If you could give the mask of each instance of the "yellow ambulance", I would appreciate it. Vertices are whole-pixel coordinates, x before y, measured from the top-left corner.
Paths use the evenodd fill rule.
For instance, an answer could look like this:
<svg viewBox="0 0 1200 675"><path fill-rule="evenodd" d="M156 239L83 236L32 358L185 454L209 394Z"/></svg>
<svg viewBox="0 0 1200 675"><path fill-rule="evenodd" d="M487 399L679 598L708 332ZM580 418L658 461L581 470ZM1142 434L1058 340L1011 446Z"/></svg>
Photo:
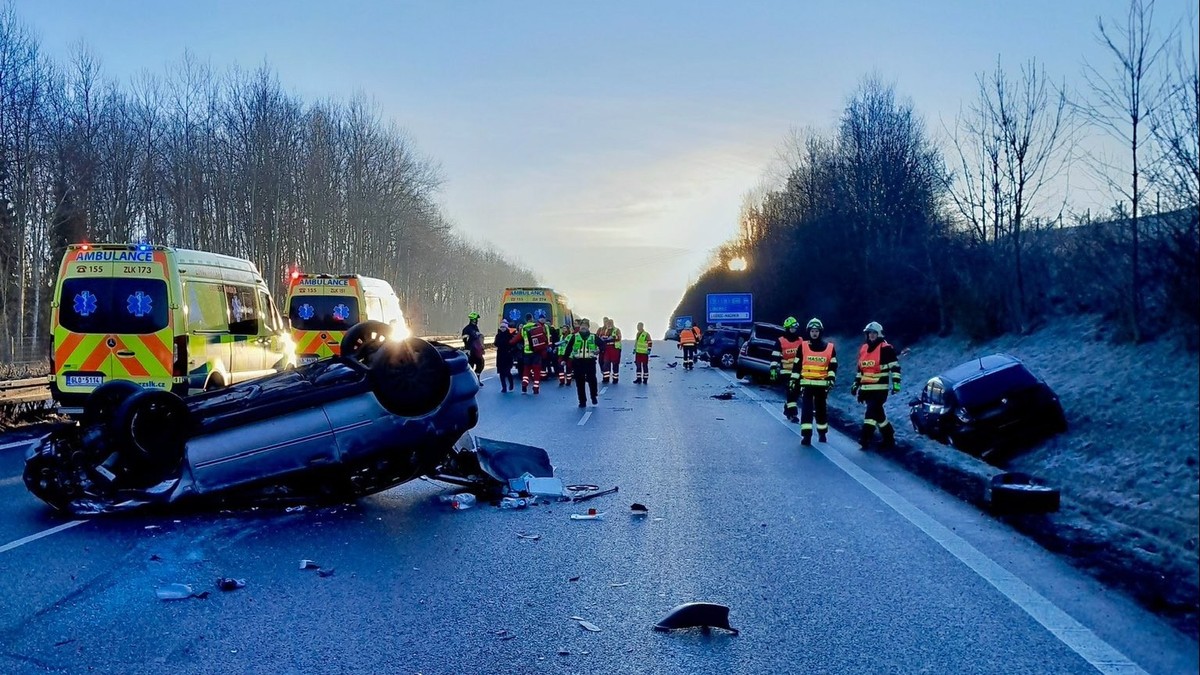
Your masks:
<svg viewBox="0 0 1200 675"><path fill-rule="evenodd" d="M249 261L225 255L144 244L74 244L67 247L58 276L51 306L52 360L51 390L55 399L65 412L75 412L89 392L108 380L129 380L144 387L166 389L182 395L219 387L295 366L294 346L257 267Z"/></svg>
<svg viewBox="0 0 1200 675"><path fill-rule="evenodd" d="M387 281L355 274L339 275L293 273L290 280L287 305L292 339L295 345L298 362L303 365L321 358L340 354L340 344L346 330L360 321L373 320L392 325L392 339L401 339L409 335L397 295Z"/></svg>

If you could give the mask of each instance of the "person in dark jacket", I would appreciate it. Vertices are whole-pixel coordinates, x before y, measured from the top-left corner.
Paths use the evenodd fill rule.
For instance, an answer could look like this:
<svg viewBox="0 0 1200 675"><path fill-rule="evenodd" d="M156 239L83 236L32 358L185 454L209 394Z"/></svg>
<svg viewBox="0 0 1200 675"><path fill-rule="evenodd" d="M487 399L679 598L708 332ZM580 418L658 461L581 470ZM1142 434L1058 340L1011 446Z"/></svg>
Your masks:
<svg viewBox="0 0 1200 675"><path fill-rule="evenodd" d="M481 386L482 382L481 375L484 368L484 336L478 325L480 315L474 311L468 314L469 323L463 328L461 335L468 358L468 362L474 371Z"/></svg>
<svg viewBox="0 0 1200 675"><path fill-rule="evenodd" d="M493 344L496 351L496 366L501 385L501 392L511 391L515 386L515 379L513 374L514 358L517 346L514 340L518 339L516 331L510 328L507 321L502 321L494 338Z"/></svg>

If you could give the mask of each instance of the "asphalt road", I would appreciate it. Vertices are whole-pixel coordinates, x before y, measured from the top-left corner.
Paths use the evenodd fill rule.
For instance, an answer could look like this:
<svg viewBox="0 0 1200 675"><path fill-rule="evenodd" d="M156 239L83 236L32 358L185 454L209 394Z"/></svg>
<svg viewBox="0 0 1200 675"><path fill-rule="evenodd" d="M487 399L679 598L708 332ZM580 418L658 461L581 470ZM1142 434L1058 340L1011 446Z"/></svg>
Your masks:
<svg viewBox="0 0 1200 675"><path fill-rule="evenodd" d="M728 374L703 366L691 372L665 366L675 358L672 345L653 361L651 385L633 385L631 363L620 385L607 387L598 406L577 409L574 393L550 382L539 395L501 394L492 370L481 393L480 435L545 446L564 482L621 488L619 493L579 505L557 504L507 512L485 504L466 511L449 511L435 499L452 487L420 480L350 505L292 511L208 512L64 521L28 494L19 480L23 447L18 438L0 438L0 673L53 672L737 673L882 672L984 673L1197 672L1196 644L1009 529L831 431L830 443L802 449L773 392L733 384ZM650 629L672 606L689 600L723 603L741 634L657 633ZM174 581L212 592L207 599L159 601L155 588ZM245 589L222 593L213 586L219 575L246 579ZM606 513L601 521L569 520L589 506ZM335 570L329 577L298 567L302 558ZM632 518L628 506L636 500L650 507L649 518ZM582 617L601 629L587 632L572 616ZM710 398L730 389L732 401Z"/></svg>

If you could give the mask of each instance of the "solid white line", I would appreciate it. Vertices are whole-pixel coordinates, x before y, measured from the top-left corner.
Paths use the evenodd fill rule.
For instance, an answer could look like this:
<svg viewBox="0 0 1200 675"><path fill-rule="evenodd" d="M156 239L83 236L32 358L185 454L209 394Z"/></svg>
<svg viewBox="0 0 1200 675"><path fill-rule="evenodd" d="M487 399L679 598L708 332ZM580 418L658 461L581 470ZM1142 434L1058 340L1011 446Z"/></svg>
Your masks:
<svg viewBox="0 0 1200 675"><path fill-rule="evenodd" d="M5 487L11 485L21 484L23 480L22 476L15 476L10 478L0 479L0 487Z"/></svg>
<svg viewBox="0 0 1200 675"><path fill-rule="evenodd" d="M811 446L899 514L924 532L932 539L1014 603L1073 651L1102 673L1145 673L1142 669L1117 650L993 560L835 450L817 445ZM734 383L770 415L799 437L800 431L779 412L777 404L769 403L722 371L718 371L722 377Z"/></svg>
<svg viewBox="0 0 1200 675"><path fill-rule="evenodd" d="M88 521L80 520L65 523L43 531L6 544L0 547L0 553L3 553L26 544L85 523Z"/></svg>
<svg viewBox="0 0 1200 675"><path fill-rule="evenodd" d="M585 425L592 415L592 411L588 410L590 411L585 412L580 420L577 425L581 426Z"/></svg>

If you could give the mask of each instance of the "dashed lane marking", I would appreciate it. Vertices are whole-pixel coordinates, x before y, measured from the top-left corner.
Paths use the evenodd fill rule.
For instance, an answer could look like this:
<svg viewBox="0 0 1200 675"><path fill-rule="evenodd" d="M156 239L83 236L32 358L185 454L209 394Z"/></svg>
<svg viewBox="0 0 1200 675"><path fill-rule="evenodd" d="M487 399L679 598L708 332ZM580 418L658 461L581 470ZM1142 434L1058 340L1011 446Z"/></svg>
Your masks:
<svg viewBox="0 0 1200 675"><path fill-rule="evenodd" d="M1073 651L1103 674L1145 674L1143 669L1010 572L847 458L830 448L817 444L813 448L895 511L918 528L957 559L998 590ZM767 402L756 393L722 371L718 373L739 388L775 419L798 437L801 431L786 420L775 404Z"/></svg>
<svg viewBox="0 0 1200 675"><path fill-rule="evenodd" d="M578 423L578 426L582 426L586 424L592 415L592 411L588 411L584 413L584 414Z"/></svg>
<svg viewBox="0 0 1200 675"><path fill-rule="evenodd" d="M0 554L21 546L82 524L88 521L80 520L68 522L29 536L11 542L0 547Z"/></svg>

